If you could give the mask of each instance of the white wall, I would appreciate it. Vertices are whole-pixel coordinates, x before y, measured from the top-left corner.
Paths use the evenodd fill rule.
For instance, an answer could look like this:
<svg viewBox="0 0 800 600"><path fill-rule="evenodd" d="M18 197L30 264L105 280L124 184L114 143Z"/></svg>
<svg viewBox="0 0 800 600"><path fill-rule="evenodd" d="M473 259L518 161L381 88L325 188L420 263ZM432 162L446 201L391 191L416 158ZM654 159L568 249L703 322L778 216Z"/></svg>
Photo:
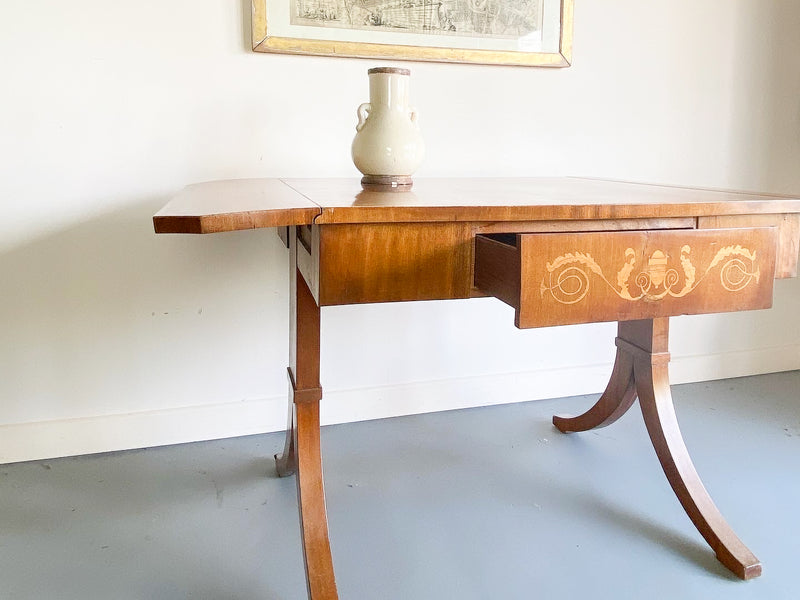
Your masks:
<svg viewBox="0 0 800 600"><path fill-rule="evenodd" d="M97 0L48 1L4 0L0 6L0 215L0 462L109 450L282 429L285 415L287 344L287 253L270 230L197 237L153 235L149 216L187 183L221 178L272 176L357 176L348 156L357 105L367 99L366 69L377 61L253 54L249 49L249 1L195 0L112 2ZM411 63L413 100L419 109L429 155L418 177L565 174L800 194L800 4L793 0L623 0L596 2L577 0L574 66L564 70ZM609 372L614 324L515 331L511 310L493 299L332 308L323 311L323 375L327 422L418 411L600 391ZM799 284L790 280L776 282L775 309L758 313L678 318L673 325L674 380L688 381L800 368Z"/></svg>

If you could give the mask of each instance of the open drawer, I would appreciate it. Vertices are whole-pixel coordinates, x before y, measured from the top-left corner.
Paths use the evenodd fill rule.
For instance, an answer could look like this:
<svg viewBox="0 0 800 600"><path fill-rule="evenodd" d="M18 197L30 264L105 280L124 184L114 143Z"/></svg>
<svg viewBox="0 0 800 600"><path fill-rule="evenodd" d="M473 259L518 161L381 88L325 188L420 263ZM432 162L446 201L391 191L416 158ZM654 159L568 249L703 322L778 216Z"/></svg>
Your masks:
<svg viewBox="0 0 800 600"><path fill-rule="evenodd" d="M620 321L688 314L710 313L769 308L772 302L777 236L775 227L752 228L556 233L491 234L475 236L474 284L479 290L502 300L516 309L516 326L522 328L606 321Z"/></svg>

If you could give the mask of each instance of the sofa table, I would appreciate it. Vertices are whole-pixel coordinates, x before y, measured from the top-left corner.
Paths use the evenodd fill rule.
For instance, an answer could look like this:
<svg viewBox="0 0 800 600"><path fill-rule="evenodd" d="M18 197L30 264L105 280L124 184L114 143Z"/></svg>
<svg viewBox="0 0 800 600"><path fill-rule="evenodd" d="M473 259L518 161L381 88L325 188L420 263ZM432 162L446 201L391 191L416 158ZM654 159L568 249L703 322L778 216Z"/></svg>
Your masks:
<svg viewBox="0 0 800 600"><path fill-rule="evenodd" d="M553 423L562 432L576 432L609 425L623 415L638 397L645 424L663 470L687 514L723 564L743 580L760 575L761 564L728 525L705 490L687 452L674 413L668 378L668 320L670 316L770 308L774 279L796 276L800 235L800 197L695 189L570 178L528 179L420 179L410 191L364 191L356 179L259 179L210 182L188 186L153 217L156 233L209 233L275 226L289 248L291 286L290 315L289 417L284 452L276 457L278 474L296 476L308 596L316 600L337 598L327 522L320 449L320 308L334 305L493 296L515 308L515 326L522 328L607 321L618 321L616 360L607 388L595 405L579 417L554 416Z"/></svg>

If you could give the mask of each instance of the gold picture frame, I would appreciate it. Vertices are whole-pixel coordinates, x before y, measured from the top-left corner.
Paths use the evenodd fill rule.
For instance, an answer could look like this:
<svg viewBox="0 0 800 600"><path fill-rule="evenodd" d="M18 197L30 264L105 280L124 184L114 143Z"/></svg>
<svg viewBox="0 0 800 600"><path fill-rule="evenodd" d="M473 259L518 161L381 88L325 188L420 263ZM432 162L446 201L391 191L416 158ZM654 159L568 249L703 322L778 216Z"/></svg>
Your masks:
<svg viewBox="0 0 800 600"><path fill-rule="evenodd" d="M382 59L548 67L569 67L572 62L572 45L574 0L252 0L252 45L255 52L302 54Z"/></svg>

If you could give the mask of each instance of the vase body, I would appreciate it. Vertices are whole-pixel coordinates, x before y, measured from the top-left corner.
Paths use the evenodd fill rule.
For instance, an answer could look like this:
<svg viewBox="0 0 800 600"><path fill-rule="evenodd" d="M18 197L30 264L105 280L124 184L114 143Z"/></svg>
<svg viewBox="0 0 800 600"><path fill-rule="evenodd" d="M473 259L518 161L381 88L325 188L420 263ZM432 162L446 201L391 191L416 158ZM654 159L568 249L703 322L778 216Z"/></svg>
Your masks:
<svg viewBox="0 0 800 600"><path fill-rule="evenodd" d="M370 102L358 107L359 122L356 127L357 132L352 144L352 158L359 171L368 177L408 179L422 162L425 155L425 147L417 122L417 112L409 106L410 71L406 69L388 68L368 69L369 80Z"/></svg>

